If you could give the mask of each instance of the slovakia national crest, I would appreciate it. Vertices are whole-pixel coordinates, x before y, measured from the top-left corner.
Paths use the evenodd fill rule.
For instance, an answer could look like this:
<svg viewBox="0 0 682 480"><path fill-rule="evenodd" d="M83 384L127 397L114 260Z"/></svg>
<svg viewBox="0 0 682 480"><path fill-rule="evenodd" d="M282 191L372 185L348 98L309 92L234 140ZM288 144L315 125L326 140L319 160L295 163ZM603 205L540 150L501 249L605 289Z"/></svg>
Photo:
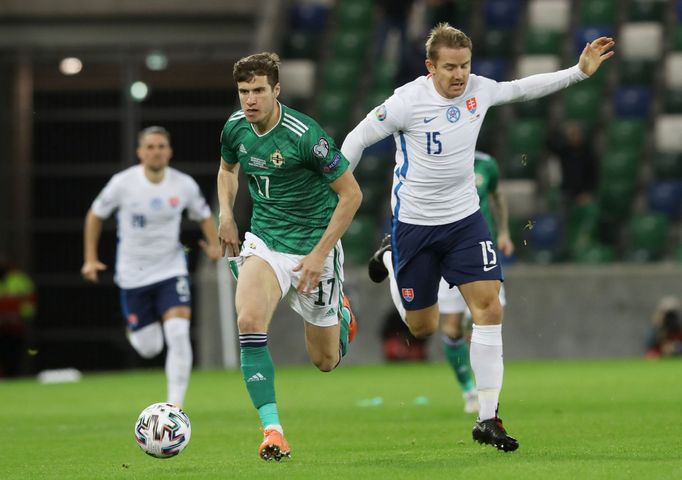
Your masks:
<svg viewBox="0 0 682 480"><path fill-rule="evenodd" d="M402 293L402 297L408 302L409 302L413 301L414 297L414 292L412 288L402 288L401 293Z"/></svg>
<svg viewBox="0 0 682 480"><path fill-rule="evenodd" d="M466 106L468 110L471 114L475 113L477 108L477 104L476 97L473 97L466 100Z"/></svg>
<svg viewBox="0 0 682 480"><path fill-rule="evenodd" d="M179 202L179 198L174 196L169 198L169 205L174 208L178 206Z"/></svg>

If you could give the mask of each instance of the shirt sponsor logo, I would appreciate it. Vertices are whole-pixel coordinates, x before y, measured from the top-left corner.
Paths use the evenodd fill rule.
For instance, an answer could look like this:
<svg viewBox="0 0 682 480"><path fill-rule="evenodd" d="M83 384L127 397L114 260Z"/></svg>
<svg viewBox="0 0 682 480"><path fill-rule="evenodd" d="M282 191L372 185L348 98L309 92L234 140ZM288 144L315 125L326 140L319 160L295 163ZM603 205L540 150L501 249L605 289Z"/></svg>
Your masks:
<svg viewBox="0 0 682 480"><path fill-rule="evenodd" d="M412 288L402 288L401 292L403 299L409 302L413 301L414 297L414 292Z"/></svg>
<svg viewBox="0 0 682 480"><path fill-rule="evenodd" d="M326 158L329 152L329 145L328 141L324 138L320 137L317 143L313 146L312 151L315 156L322 159Z"/></svg>
<svg viewBox="0 0 682 480"><path fill-rule="evenodd" d="M284 163L284 158L279 150L276 150L275 152L271 154L270 158L275 167L281 167Z"/></svg>
<svg viewBox="0 0 682 480"><path fill-rule="evenodd" d="M477 104L476 97L473 97L466 100L466 106L468 110L471 114L475 113L477 109Z"/></svg>
<svg viewBox="0 0 682 480"><path fill-rule="evenodd" d="M249 160L249 165L258 168L267 168L267 163L265 160L255 157L251 156Z"/></svg>
<svg viewBox="0 0 682 480"><path fill-rule="evenodd" d="M452 106L447 109L446 116L447 120L451 123L456 123L459 119L461 115L459 108L455 106Z"/></svg>
<svg viewBox="0 0 682 480"><path fill-rule="evenodd" d="M337 152L334 156L331 162L323 167L323 170L325 173L329 172L334 169L338 166L341 160L341 154Z"/></svg>
<svg viewBox="0 0 682 480"><path fill-rule="evenodd" d="M387 116L387 111L386 106L382 104L382 105L378 106L374 111L375 117L376 117L378 121L384 121Z"/></svg>

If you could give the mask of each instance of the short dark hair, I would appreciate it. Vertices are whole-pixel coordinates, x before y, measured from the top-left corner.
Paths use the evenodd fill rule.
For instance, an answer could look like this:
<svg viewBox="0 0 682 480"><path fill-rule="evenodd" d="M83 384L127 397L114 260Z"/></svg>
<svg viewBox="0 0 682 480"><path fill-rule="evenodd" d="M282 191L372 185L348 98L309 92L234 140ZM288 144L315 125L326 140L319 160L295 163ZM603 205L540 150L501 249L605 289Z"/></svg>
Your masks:
<svg viewBox="0 0 682 480"><path fill-rule="evenodd" d="M168 130L163 127L159 126L150 126L141 130L138 134L138 144L141 144L144 137L149 134L159 134L165 137L168 140L169 144L171 140L171 136Z"/></svg>
<svg viewBox="0 0 682 480"><path fill-rule="evenodd" d="M436 64L438 57L438 50L442 47L457 49L462 48L468 48L471 52L472 48L472 42L469 36L460 30L450 25L445 21L436 25L431 31L425 45L427 58Z"/></svg>
<svg viewBox="0 0 682 480"><path fill-rule="evenodd" d="M279 81L279 74L280 58L276 53L268 52L262 52L242 58L234 64L233 72L233 76L235 83L249 81L255 76L266 76L268 82L273 88Z"/></svg>

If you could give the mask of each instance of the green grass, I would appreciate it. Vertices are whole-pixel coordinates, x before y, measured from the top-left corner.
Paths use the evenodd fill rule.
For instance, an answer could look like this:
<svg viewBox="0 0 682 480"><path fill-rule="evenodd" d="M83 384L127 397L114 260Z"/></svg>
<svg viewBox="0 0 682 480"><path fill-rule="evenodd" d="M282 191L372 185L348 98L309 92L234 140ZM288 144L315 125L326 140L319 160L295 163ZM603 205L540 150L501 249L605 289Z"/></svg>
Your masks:
<svg viewBox="0 0 682 480"><path fill-rule="evenodd" d="M330 374L318 373L313 367L281 368L277 371L278 403L287 438L292 446L293 459L278 463L261 461L256 454L261 437L258 420L238 372L195 371L185 405L193 426L191 442L181 455L164 461L148 457L136 446L132 428L139 412L147 405L164 399L165 381L162 371L87 375L76 384L41 385L31 379L0 383L0 479L164 479L168 478L217 479L433 479L682 479L682 443L679 431L682 424L682 363L673 361L649 362L637 360L611 361L507 362L500 414L511 434L520 439L520 450L508 454L472 442L470 433L474 418L463 413L460 394L451 373L444 364L414 364L341 368ZM368 399L382 397L380 405L366 406Z"/></svg>

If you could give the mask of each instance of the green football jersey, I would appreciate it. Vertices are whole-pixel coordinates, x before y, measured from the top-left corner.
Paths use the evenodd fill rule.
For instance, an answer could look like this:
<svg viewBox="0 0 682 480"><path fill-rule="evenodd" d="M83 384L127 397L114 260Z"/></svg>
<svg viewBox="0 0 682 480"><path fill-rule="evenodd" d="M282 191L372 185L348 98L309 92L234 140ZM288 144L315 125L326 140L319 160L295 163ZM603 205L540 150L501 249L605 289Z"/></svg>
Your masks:
<svg viewBox="0 0 682 480"><path fill-rule="evenodd" d="M223 160L231 164L240 163L241 168L248 177L249 191L253 201L251 231L265 242L271 250L284 253L307 255L318 242L328 225L339 198L329 185L347 170L349 163L336 146L332 138L310 117L280 104L280 117L275 127L263 134L258 134L240 109L231 115L224 126L221 137L221 152Z"/></svg>
<svg viewBox="0 0 682 480"><path fill-rule="evenodd" d="M480 209L488 225L493 242L496 244L497 238L497 231L493 216L490 207L489 194L497 191L499 178L499 169L496 160L491 156L482 152L476 151L475 156L474 168L477 192L479 199Z"/></svg>

